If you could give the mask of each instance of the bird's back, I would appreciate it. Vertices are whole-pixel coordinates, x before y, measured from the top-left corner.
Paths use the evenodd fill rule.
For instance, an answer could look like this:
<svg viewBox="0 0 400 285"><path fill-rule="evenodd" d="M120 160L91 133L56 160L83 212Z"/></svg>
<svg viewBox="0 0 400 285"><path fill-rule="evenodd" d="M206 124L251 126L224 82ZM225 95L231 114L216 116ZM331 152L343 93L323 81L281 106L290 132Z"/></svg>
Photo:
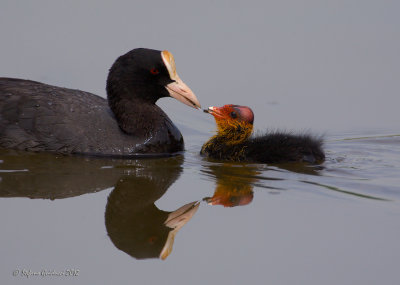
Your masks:
<svg viewBox="0 0 400 285"><path fill-rule="evenodd" d="M322 162L325 157L322 147L323 142L322 138L312 136L307 134L297 135L289 133L279 132L273 132L252 137L242 143L236 144L229 143L224 137L216 136L212 138L202 147L201 154L205 155L211 158L222 160L258 163L274 163L297 162L306 162L313 163Z"/></svg>
<svg viewBox="0 0 400 285"><path fill-rule="evenodd" d="M108 105L107 100L96 95L82 91L52 86L33 81L8 78L0 78L0 147L33 151L50 151L67 154L71 153L107 156L126 156L132 154L149 152L149 146L144 145L143 138L128 135L121 131ZM165 123L165 128L169 128L175 137L180 138L180 133L169 119ZM183 144L182 140L181 145L176 151L182 150Z"/></svg>
<svg viewBox="0 0 400 285"><path fill-rule="evenodd" d="M321 137L317 137L307 134L300 134L300 135L282 132L274 132L256 136L247 141L244 146L246 155L250 161L268 163L275 163L300 161L312 163L320 162L324 160L325 156L322 149L323 141Z"/></svg>

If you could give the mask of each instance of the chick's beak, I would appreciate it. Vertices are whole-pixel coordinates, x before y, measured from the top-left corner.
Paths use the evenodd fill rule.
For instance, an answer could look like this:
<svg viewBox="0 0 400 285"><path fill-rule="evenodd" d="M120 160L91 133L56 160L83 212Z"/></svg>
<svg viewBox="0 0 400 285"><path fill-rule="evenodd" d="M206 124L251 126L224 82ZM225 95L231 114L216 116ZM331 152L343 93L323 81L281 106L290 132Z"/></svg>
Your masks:
<svg viewBox="0 0 400 285"><path fill-rule="evenodd" d="M165 50L161 52L162 59L168 71L170 78L173 82L165 86L170 95L170 96L187 105L196 109L200 109L201 106L197 98L189 87L181 80L176 71L175 62L173 57L171 53Z"/></svg>
<svg viewBox="0 0 400 285"><path fill-rule="evenodd" d="M209 108L207 109L202 110L206 113L208 113L212 115L216 118L222 118L223 116L223 115L220 110L222 108L212 106L211 107L207 107Z"/></svg>

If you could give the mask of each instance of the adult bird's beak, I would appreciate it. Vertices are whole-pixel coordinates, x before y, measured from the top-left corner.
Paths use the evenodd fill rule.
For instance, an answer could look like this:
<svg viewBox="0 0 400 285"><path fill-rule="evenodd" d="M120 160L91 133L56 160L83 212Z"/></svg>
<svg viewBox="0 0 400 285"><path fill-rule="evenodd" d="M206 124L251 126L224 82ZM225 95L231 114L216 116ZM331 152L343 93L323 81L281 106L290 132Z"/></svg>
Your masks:
<svg viewBox="0 0 400 285"><path fill-rule="evenodd" d="M162 58L165 65L169 73L170 77L173 82L165 86L168 92L169 92L170 96L187 105L196 109L202 108L197 98L189 87L181 80L176 71L175 62L173 57L171 53L165 50L162 53Z"/></svg>
<svg viewBox="0 0 400 285"><path fill-rule="evenodd" d="M177 76L176 75L175 81L167 85L166 86L168 92L169 92L170 96L187 105L196 109L202 108L196 96L195 95L187 85Z"/></svg>

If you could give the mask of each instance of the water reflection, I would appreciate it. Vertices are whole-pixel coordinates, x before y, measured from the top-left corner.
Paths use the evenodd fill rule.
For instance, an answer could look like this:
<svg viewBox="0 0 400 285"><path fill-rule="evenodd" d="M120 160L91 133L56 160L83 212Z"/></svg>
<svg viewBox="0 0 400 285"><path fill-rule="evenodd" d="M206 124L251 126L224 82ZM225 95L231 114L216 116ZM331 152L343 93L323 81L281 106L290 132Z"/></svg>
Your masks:
<svg viewBox="0 0 400 285"><path fill-rule="evenodd" d="M100 191L108 188L114 187L108 198L105 213L105 222L108 235L115 246L119 249L138 259L149 258L159 258L164 259L171 253L175 235L191 218L196 212L199 206L197 201L186 204L171 212L161 210L156 207L154 203L163 196L171 185L178 179L182 172L183 156L167 158L132 160L89 158L73 156L58 156L53 154L21 152L10 150L0 150L0 197L8 198L17 197L24 197L36 199L56 199L69 198Z"/></svg>
<svg viewBox="0 0 400 285"><path fill-rule="evenodd" d="M155 202L161 198L182 174L184 160L183 156L167 158L132 160L101 159L72 156L57 156L53 154L41 154L0 150L0 197L25 197L39 199L56 199L69 198L113 188L105 203L105 227L111 243L120 250L137 259L156 258L166 259L171 252L177 232L193 217L200 206L198 201L177 205L175 211L166 211L156 207ZM359 194L359 178L346 180L331 169L340 170L334 162L326 161L327 170L321 171L322 167L302 164L278 165L265 165L213 162L186 154L185 169L194 170L196 177L200 173L202 177L208 179L212 189L205 189L207 194L200 194L203 201L211 205L218 205L229 207L249 205L255 197L254 189L278 192L285 189L312 189L319 193L331 193L356 197L384 200L376 195ZM344 182L344 187L339 187L339 179ZM352 147L348 150L354 155ZM354 166L347 163L348 168Z"/></svg>
<svg viewBox="0 0 400 285"><path fill-rule="evenodd" d="M112 166L119 165L122 161L79 157L75 156L58 156L53 154L21 152L9 150L0 150L0 197L26 197L36 199L57 199L73 197L88 193L96 192L113 186L121 175L121 170ZM126 160L125 164L131 163Z"/></svg>
<svg viewBox="0 0 400 285"><path fill-rule="evenodd" d="M115 246L121 250L138 259L151 258L159 258L164 259L169 255L172 250L175 235L182 226L189 221L198 209L199 202L192 202L185 205L172 212L164 211L156 207L155 202L163 196L168 189L179 177L182 171L182 158L168 159L168 164L156 163L151 167L147 167L133 176L125 176L120 179L109 196L106 208L105 221L108 234Z"/></svg>
<svg viewBox="0 0 400 285"><path fill-rule="evenodd" d="M206 201L210 205L221 205L225 207L231 207L247 205L253 201L253 184L259 180L255 177L259 174L256 167L250 167L243 165L221 164L223 165L211 165L205 166L209 169L203 171L215 177L216 185L214 193L212 197L207 197L202 200Z"/></svg>

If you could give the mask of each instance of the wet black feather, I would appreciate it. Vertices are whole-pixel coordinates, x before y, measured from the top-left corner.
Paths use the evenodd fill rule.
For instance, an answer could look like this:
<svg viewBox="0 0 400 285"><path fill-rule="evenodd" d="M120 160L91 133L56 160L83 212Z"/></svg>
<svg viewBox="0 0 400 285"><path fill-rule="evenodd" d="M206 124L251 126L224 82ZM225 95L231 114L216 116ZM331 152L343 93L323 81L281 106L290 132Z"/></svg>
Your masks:
<svg viewBox="0 0 400 285"><path fill-rule="evenodd" d="M238 161L262 163L304 162L313 163L321 162L326 158L323 149L323 140L322 136L314 136L307 133L301 134L295 134L288 132L277 132L269 132L253 136L244 142L239 144L232 145L224 141L219 137L215 137L212 142L204 146L201 153L215 159L222 160Z"/></svg>

